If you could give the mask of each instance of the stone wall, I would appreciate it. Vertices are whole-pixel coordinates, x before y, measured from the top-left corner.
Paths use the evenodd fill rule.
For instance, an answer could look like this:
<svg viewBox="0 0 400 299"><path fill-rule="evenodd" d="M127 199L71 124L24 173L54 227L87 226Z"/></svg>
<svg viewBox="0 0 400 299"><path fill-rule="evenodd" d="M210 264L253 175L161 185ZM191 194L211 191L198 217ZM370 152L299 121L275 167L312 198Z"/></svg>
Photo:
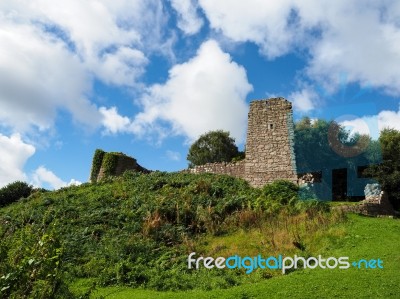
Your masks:
<svg viewBox="0 0 400 299"><path fill-rule="evenodd" d="M297 175L294 148L294 133L292 113L292 106L290 102L283 98L272 98L267 100L258 100L250 102L250 109L248 115L248 122L246 146L245 160L234 163L213 163L200 166L187 170L187 172L194 173L207 173L226 174L245 179L254 187L260 187L279 179L285 179L297 184Z"/></svg>
<svg viewBox="0 0 400 299"><path fill-rule="evenodd" d="M381 190L379 184L366 184L364 191L365 195L365 199L356 205L348 206L341 206L337 208L347 212L352 212L369 216L392 216L396 214L388 198L387 193Z"/></svg>
<svg viewBox="0 0 400 299"><path fill-rule="evenodd" d="M183 172L192 173L205 173L224 174L239 178L245 178L245 161L243 160L241 161L227 163L229 162L215 163L208 163L204 165L196 166L192 168L183 171Z"/></svg>
<svg viewBox="0 0 400 299"><path fill-rule="evenodd" d="M270 98L272 99L251 101L248 116L248 123L245 159L241 161L229 163L210 163L185 170L182 172L195 173L207 173L224 174L247 180L253 186L260 187L279 179L285 179L297 184L297 175L294 148L294 134L292 114L292 104L284 98ZM121 175L125 170L133 170L143 172L150 172L136 163L136 160L121 153L112 153L117 155L117 162L113 161L112 172L108 174L102 165L98 174L93 177L98 181L106 175ZM111 153L107 153L103 156L107 157ZM107 160L106 164L110 164Z"/></svg>
<svg viewBox="0 0 400 299"><path fill-rule="evenodd" d="M297 175L294 150L294 134L291 103L283 98L272 98L267 100L260 100L251 102L248 117L248 122L246 146L245 171L245 178L252 186L259 187L279 179L285 179L297 183Z"/></svg>
<svg viewBox="0 0 400 299"><path fill-rule="evenodd" d="M130 170L138 172L147 173L151 172L137 163L136 159L133 158L122 153L106 153L105 157L108 155L112 155L115 160L115 163L112 168L109 172L111 171L112 172L108 175L114 176L118 176L122 175L125 171ZM105 168L108 167L102 163L102 165L97 176L97 177L96 181L100 181L102 179L107 176L106 173L107 172Z"/></svg>

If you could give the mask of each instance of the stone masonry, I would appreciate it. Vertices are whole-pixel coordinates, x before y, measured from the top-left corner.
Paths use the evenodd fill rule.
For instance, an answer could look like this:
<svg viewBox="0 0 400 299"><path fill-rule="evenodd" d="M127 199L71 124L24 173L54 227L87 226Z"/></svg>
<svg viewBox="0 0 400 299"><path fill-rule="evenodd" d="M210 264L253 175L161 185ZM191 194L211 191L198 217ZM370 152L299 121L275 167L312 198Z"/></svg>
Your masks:
<svg viewBox="0 0 400 299"><path fill-rule="evenodd" d="M266 100L254 101L250 103L250 110L248 116L248 124L246 146L245 171L245 178L253 186L260 187L275 180L282 179L290 180L295 183L297 182L296 166L294 152L294 134L291 103L283 98L273 98Z"/></svg>
<svg viewBox="0 0 400 299"><path fill-rule="evenodd" d="M188 170L188 172L195 173L199 173L208 172L220 174L226 174L245 179L253 186L260 187L275 180L284 179L297 183L297 176L294 149L294 134L292 114L292 106L290 102L283 98L272 98L265 100L257 100L251 102L248 117L248 124L245 160L234 163L215 163L198 166Z"/></svg>
<svg viewBox="0 0 400 299"><path fill-rule="evenodd" d="M345 212L351 212L365 215L370 216L393 216L396 214L389 200L386 192L381 190L379 184L367 184L364 189L365 199L355 205L346 205L336 207Z"/></svg>
<svg viewBox="0 0 400 299"><path fill-rule="evenodd" d="M111 175L114 176L118 176L122 175L125 171L130 170L137 172L145 173L149 173L150 171L138 164L136 159L133 158L122 153L116 153L114 154L117 160L116 166L114 170L112 171ZM104 169L103 165L99 171L96 181L101 181L105 176Z"/></svg>
<svg viewBox="0 0 400 299"><path fill-rule="evenodd" d="M245 160L240 160L242 161L234 162L211 163L209 163L185 170L182 172L195 173L205 173L224 174L232 176L239 178L245 179Z"/></svg>

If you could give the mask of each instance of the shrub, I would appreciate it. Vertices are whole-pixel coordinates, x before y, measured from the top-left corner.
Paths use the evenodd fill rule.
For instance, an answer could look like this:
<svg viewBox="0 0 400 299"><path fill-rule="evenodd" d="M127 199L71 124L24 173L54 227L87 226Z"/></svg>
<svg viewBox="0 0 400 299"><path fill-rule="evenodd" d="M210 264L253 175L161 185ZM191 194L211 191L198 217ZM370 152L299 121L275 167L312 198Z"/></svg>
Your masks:
<svg viewBox="0 0 400 299"><path fill-rule="evenodd" d="M261 200L276 202L282 204L282 205L293 204L298 200L299 187L295 184L289 181L285 180L278 180L270 184L265 185L262 190Z"/></svg>
<svg viewBox="0 0 400 299"><path fill-rule="evenodd" d="M19 231L13 240L9 255L3 261L0 269L4 274L0 279L0 298L73 298L62 276L63 249L58 237L53 233L37 236L41 233L37 230L34 230L30 225Z"/></svg>
<svg viewBox="0 0 400 299"><path fill-rule="evenodd" d="M27 197L32 193L33 189L33 187L24 182L18 181L11 183L4 187L0 189L0 206L4 206L12 203L15 202L21 198L26 197Z"/></svg>

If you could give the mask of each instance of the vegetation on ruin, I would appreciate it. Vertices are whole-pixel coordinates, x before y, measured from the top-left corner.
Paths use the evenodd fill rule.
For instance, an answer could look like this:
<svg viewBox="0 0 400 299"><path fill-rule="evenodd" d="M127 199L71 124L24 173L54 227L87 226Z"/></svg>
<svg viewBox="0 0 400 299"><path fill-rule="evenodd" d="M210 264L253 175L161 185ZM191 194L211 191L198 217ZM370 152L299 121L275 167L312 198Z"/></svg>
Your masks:
<svg viewBox="0 0 400 299"><path fill-rule="evenodd" d="M100 149L96 149L93 157L91 171L90 176L90 180L92 183L97 182L100 171L102 170L103 177L109 177L115 174L115 171L117 167L119 157L126 155L120 152L106 152Z"/></svg>
<svg viewBox="0 0 400 299"><path fill-rule="evenodd" d="M92 182L96 182L98 176L100 171L104 156L105 152L104 151L100 149L96 149L94 154L92 164L90 176L90 181Z"/></svg>

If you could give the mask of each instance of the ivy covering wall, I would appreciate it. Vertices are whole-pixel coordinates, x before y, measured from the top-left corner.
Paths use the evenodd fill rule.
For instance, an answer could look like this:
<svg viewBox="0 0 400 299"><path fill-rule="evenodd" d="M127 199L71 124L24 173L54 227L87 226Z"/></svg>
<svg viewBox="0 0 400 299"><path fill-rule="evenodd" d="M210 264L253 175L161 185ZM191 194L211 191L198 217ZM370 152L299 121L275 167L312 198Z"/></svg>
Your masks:
<svg viewBox="0 0 400 299"><path fill-rule="evenodd" d="M106 153L105 154L102 162L102 166L104 177L110 176L115 174L115 172L118 162L118 158L123 155L122 153L110 152Z"/></svg>
<svg viewBox="0 0 400 299"><path fill-rule="evenodd" d="M106 152L100 149L96 149L93 158L91 171L90 176L90 182L94 183L107 177L112 176L118 176L123 174L127 170L131 170L144 173L149 173L150 171L146 169L139 165L135 159L120 152Z"/></svg>
<svg viewBox="0 0 400 299"><path fill-rule="evenodd" d="M96 150L93 157L91 172L90 176L90 180L92 183L97 181L97 178L100 171L102 165L103 159L105 153L104 151L100 149L96 149Z"/></svg>

